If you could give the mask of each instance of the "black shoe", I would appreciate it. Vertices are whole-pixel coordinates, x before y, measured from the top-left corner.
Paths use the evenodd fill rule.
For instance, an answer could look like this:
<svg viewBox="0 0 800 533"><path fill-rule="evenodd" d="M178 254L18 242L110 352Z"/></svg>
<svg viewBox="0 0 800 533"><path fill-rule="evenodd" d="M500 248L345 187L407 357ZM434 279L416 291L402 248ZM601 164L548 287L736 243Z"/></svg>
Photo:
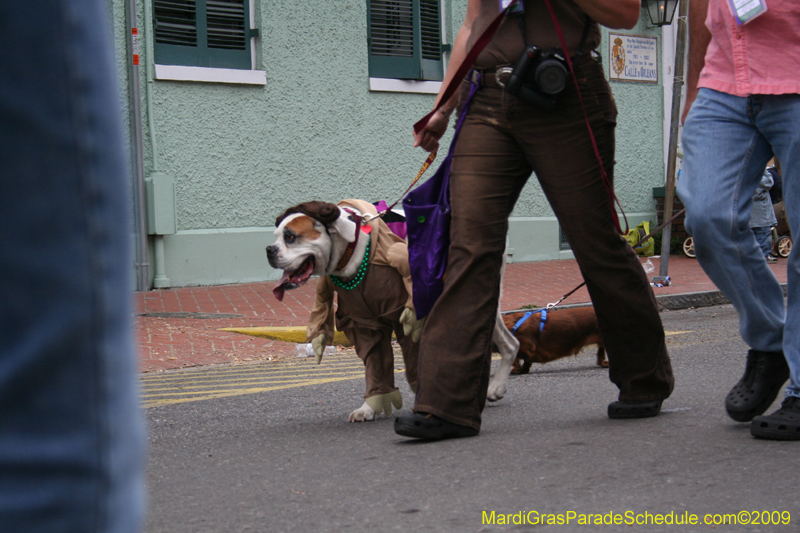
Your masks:
<svg viewBox="0 0 800 533"><path fill-rule="evenodd" d="M421 413L401 413L395 418L394 427L396 433L403 436L427 440L438 440L452 438L472 437L478 435L479 431L473 428L452 423L431 414Z"/></svg>
<svg viewBox="0 0 800 533"><path fill-rule="evenodd" d="M774 440L800 440L800 397L788 396L783 402L780 409L768 416L760 416L756 417L752 420L750 430L752 435L758 438Z"/></svg>
<svg viewBox="0 0 800 533"><path fill-rule="evenodd" d="M654 401L636 402L630 402L616 401L608 405L608 416L612 419L631 419L653 417L659 414L663 400L652 400Z"/></svg>
<svg viewBox="0 0 800 533"><path fill-rule="evenodd" d="M739 422L749 422L755 417L764 413L774 401L783 385L789 378L789 368L782 352L765 352L751 349L748 353L745 374L727 395L725 402L726 411L731 418Z"/></svg>

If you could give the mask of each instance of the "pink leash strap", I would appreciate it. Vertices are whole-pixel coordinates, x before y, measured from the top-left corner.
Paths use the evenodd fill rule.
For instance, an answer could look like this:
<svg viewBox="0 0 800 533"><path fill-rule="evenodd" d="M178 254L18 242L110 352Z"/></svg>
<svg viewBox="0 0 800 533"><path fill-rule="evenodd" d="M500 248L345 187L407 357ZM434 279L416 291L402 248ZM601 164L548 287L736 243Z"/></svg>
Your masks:
<svg viewBox="0 0 800 533"><path fill-rule="evenodd" d="M478 39L473 46L449 83L438 104L431 112L414 124L414 130L417 134L423 129L430 119L453 95L483 49L490 41L510 8L516 4L515 0L509 4L494 20Z"/></svg>

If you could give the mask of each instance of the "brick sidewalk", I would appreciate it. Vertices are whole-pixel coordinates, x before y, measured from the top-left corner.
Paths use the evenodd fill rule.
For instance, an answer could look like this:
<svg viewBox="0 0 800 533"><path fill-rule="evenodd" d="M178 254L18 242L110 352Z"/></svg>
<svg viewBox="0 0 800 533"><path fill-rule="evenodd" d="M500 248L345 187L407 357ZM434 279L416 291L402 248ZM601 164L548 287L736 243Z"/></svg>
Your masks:
<svg viewBox="0 0 800 533"><path fill-rule="evenodd" d="M272 293L273 282L254 283L222 286L182 288L135 293L136 315L135 327L140 355L140 369L146 372L213 364L274 360L294 356L294 344L223 331L219 328L244 327L305 326L308 314L314 301L315 279L303 287L287 292L283 302L277 302ZM529 305L543 306L558 299L583 281L576 263L573 259L509 264L506 269L501 310L513 310ZM670 287L654 288L655 295L691 293L716 289L694 259L672 254L669 261L669 275L673 282ZM770 266L781 283L786 283L786 262L782 259ZM589 302L589 295L584 287L563 302L571 304ZM648 277L659 274L660 258L651 258L654 270ZM139 316L148 313L170 313L170 317ZM182 317L173 313L191 313Z"/></svg>

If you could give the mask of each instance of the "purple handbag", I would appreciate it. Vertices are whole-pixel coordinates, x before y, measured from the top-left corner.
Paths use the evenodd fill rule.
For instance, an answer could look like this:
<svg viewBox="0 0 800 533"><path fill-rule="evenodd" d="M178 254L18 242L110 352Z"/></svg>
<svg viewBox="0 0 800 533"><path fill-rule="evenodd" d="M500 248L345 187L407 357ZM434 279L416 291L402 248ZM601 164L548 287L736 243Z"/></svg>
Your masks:
<svg viewBox="0 0 800 533"><path fill-rule="evenodd" d="M470 101L480 86L479 80L472 79L469 95L462 108L447 155L433 176L406 196L403 203L408 233L408 245L409 261L413 286L413 301L417 318L426 317L442 292L450 242L450 225L449 178L453 151L461 128L468 111ZM478 73L473 71L473 76L479 77Z"/></svg>

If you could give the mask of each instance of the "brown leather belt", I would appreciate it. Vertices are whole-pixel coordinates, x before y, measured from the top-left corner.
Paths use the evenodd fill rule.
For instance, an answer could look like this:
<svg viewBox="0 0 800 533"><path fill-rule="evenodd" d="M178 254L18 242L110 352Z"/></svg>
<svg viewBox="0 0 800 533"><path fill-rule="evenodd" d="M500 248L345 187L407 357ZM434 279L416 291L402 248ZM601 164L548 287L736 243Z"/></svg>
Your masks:
<svg viewBox="0 0 800 533"><path fill-rule="evenodd" d="M468 78L475 83L479 82L481 87L502 87L501 83L504 83L510 72L501 72L499 76L502 82L498 84L498 74L496 68L490 69L472 69L469 74Z"/></svg>
<svg viewBox="0 0 800 533"><path fill-rule="evenodd" d="M466 79L477 83L479 81L481 87L503 87L509 75L513 69L513 65L503 65L486 69L475 68L471 69ZM602 59L600 54L596 51L592 50L581 58L578 64L590 60L601 63ZM497 82L499 77L500 83Z"/></svg>

